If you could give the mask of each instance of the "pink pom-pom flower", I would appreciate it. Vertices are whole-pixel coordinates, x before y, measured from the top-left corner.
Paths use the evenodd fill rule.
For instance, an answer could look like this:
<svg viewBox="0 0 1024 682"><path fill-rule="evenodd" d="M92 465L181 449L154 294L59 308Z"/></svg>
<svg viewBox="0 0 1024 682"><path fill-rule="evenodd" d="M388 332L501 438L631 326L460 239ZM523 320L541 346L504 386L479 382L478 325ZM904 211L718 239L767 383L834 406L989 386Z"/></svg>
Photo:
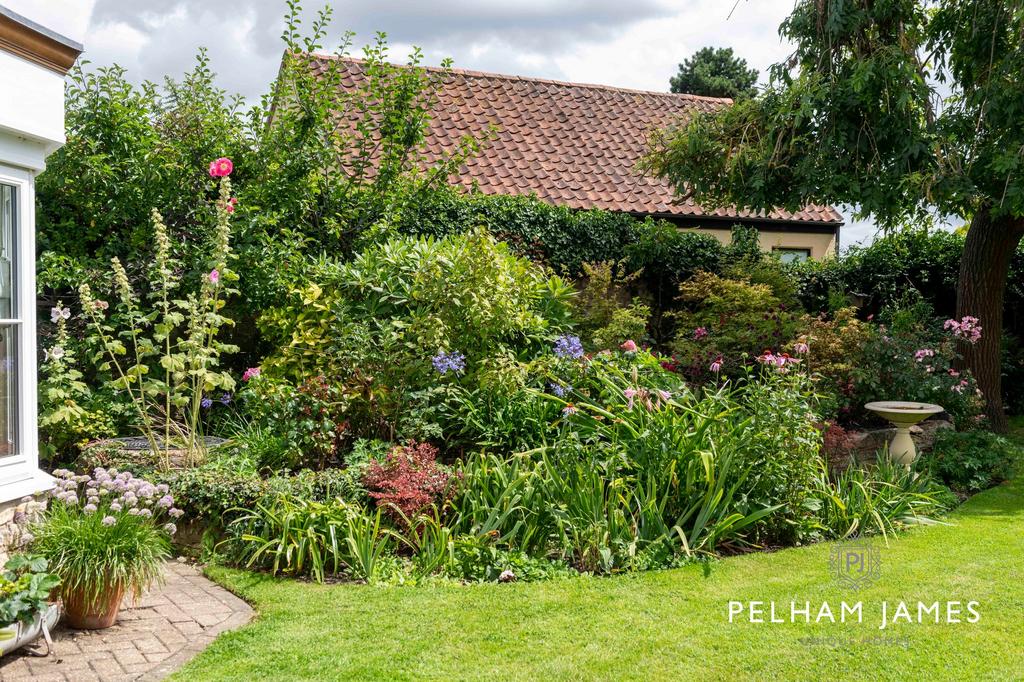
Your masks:
<svg viewBox="0 0 1024 682"><path fill-rule="evenodd" d="M215 178L229 176L233 170L233 164L231 160L225 157L222 157L210 162L209 171L210 176Z"/></svg>

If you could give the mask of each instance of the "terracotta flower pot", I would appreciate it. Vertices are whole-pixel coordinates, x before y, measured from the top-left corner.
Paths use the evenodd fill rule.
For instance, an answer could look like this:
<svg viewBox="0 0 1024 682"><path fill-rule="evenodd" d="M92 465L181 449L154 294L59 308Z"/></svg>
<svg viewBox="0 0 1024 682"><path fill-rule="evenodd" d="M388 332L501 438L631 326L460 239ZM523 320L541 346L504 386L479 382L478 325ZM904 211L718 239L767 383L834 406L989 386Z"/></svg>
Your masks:
<svg viewBox="0 0 1024 682"><path fill-rule="evenodd" d="M84 596L77 590L67 592L62 596L67 623L74 629L87 629L92 630L108 628L116 622L122 600L125 590L124 586L111 586L102 597L97 604L90 609Z"/></svg>

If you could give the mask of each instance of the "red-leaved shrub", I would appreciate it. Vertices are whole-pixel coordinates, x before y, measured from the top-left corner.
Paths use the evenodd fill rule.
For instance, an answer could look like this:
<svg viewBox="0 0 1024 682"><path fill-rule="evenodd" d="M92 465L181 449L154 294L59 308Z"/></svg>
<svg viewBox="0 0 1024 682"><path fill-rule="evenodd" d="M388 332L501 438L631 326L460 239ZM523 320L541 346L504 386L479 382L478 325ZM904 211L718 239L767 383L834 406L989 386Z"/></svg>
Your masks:
<svg viewBox="0 0 1024 682"><path fill-rule="evenodd" d="M413 439L406 444L394 447L387 455L383 462L373 460L363 478L363 482L371 497L377 501L377 505L398 522L405 523L405 519L411 521L433 503L440 507L453 492L449 474L436 460L438 449L427 443L417 443Z"/></svg>
<svg viewBox="0 0 1024 682"><path fill-rule="evenodd" d="M853 435L834 421L827 421L818 425L823 435L822 451L832 468L845 469L851 461L855 444Z"/></svg>

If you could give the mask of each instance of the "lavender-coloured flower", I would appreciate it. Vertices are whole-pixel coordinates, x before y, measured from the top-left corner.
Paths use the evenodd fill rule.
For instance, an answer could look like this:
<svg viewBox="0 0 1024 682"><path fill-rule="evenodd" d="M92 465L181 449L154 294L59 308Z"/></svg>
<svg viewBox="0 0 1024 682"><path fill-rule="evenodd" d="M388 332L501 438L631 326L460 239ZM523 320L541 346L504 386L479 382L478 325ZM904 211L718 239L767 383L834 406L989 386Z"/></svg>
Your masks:
<svg viewBox="0 0 1024 682"><path fill-rule="evenodd" d="M91 514L97 511L97 505L89 503L91 504L86 504L83 508L83 513L87 514Z"/></svg>
<svg viewBox="0 0 1024 682"><path fill-rule="evenodd" d="M174 523L167 523L163 526L163 530L170 535L174 535L178 529Z"/></svg>
<svg viewBox="0 0 1024 682"><path fill-rule="evenodd" d="M176 508L171 508L168 512L169 516L173 518L179 518L184 515L184 511L180 509Z"/></svg>
<svg viewBox="0 0 1024 682"><path fill-rule="evenodd" d="M200 404L201 408L205 409L209 409L213 404L212 398L205 397L201 399Z"/></svg>
<svg viewBox="0 0 1024 682"><path fill-rule="evenodd" d="M570 335L563 335L556 340L554 347L554 354L558 357L566 359L578 359L584 357L584 352L582 344L578 336Z"/></svg>
<svg viewBox="0 0 1024 682"><path fill-rule="evenodd" d="M173 506L173 497L169 495L165 495L156 502L156 506L163 508L169 508Z"/></svg>
<svg viewBox="0 0 1024 682"><path fill-rule="evenodd" d="M556 383L550 383L549 388L552 394L560 398L563 398L570 393L574 388L570 385L564 385Z"/></svg>
<svg viewBox="0 0 1024 682"><path fill-rule="evenodd" d="M115 512L120 512L123 508L122 504L116 501L110 504L110 509Z"/></svg>
<svg viewBox="0 0 1024 682"><path fill-rule="evenodd" d="M232 393L225 392L220 396L219 401L222 404L226 406L232 403Z"/></svg>
<svg viewBox="0 0 1024 682"><path fill-rule="evenodd" d="M149 518L153 516L152 511L146 508L141 508L136 510L139 516L146 517L144 518Z"/></svg>
<svg viewBox="0 0 1024 682"><path fill-rule="evenodd" d="M465 369L465 358L463 354L456 351L450 352L441 351L431 359L433 366L437 372L443 375L450 371L458 373Z"/></svg>
<svg viewBox="0 0 1024 682"><path fill-rule="evenodd" d="M118 520L114 516L108 515L103 518L101 522L104 526L112 526L116 524Z"/></svg>

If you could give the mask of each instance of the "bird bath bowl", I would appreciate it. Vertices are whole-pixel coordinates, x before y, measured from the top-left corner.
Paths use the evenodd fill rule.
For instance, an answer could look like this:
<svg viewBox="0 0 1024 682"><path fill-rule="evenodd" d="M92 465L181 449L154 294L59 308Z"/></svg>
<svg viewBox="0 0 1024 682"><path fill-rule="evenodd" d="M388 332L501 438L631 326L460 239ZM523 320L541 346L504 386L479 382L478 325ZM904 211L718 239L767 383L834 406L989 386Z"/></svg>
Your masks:
<svg viewBox="0 0 1024 682"><path fill-rule="evenodd" d="M880 401L867 403L864 407L890 422L896 429L896 434L889 445L889 454L892 459L908 467L912 465L917 456L917 451L910 433L910 427L936 414L943 412L944 408L938 405L926 403L899 401Z"/></svg>

